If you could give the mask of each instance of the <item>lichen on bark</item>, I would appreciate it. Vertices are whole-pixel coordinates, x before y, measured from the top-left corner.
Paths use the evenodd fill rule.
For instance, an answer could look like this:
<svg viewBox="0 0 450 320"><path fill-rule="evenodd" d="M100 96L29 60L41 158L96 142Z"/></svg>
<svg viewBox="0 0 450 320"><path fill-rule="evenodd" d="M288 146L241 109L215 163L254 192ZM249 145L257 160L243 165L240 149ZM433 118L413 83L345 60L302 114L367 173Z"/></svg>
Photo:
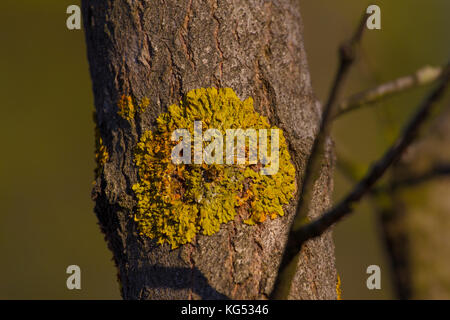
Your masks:
<svg viewBox="0 0 450 320"><path fill-rule="evenodd" d="M156 119L189 91L198 88L233 88L239 98L253 97L256 112L267 118L270 123L282 129L300 182L320 118L321 108L312 91L303 42L299 1L289 0L267 1L240 1L236 0L208 1L189 0L149 1L112 0L107 2L82 0L88 54L100 135L109 155L93 191L96 214L114 258L122 286L122 296L127 299L264 299L270 293L288 231L295 209L295 196L286 207L284 216L251 227L237 220L223 225L218 232L210 236L199 235L194 242L173 250L168 246L157 245L155 241L139 235L139 229L133 218L137 203L131 187L139 181L138 169L134 162L134 149L144 132L156 129ZM330 231L321 237L310 241L301 252L298 267L290 295L291 299L336 299L336 272L334 264L334 248ZM329 141L320 176L316 182L309 218L315 218L331 204L333 158ZM149 105L144 113L136 113L132 122L125 121L117 113L117 102L124 93L138 100L149 97Z"/></svg>
<svg viewBox="0 0 450 320"><path fill-rule="evenodd" d="M295 169L292 163L284 136L280 129L270 126L266 118L254 111L252 97L242 102L231 88L200 88L187 93L179 103L170 106L168 112L160 115L157 119L157 128L154 132L146 130L140 139L135 152L135 160L139 170L139 182L132 186L138 201L137 210L134 216L139 225L141 234L157 240L159 244L169 243L173 249L194 240L197 234L212 235L218 232L222 224L233 221L238 213L244 224L252 225L264 222L268 216L272 219L284 215L283 206L289 202L295 191ZM180 143L183 148L188 163L176 163L172 157L173 152ZM184 130L189 137L189 141L179 142L171 138L177 130ZM204 153L210 146L214 147L215 156L212 163L204 159ZM210 144L205 144L203 136L210 130L216 130L217 137L210 137ZM237 163L237 149L244 151L244 163ZM192 137L200 142L200 151L192 146ZM266 132L276 131L276 143ZM232 154L227 154L231 140L233 143ZM202 163L193 163L193 158L200 158ZM195 126L199 123L204 125L196 132ZM276 171L268 172L271 166L276 167ZM263 157L269 159L277 164L267 162ZM267 148L272 150L269 156Z"/></svg>

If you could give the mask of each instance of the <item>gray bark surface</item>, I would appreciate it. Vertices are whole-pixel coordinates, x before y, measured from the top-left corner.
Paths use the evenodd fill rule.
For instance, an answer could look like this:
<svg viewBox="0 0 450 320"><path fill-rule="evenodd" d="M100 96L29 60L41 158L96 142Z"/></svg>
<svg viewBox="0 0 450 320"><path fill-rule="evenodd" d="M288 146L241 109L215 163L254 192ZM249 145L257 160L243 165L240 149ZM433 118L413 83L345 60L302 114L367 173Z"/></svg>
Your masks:
<svg viewBox="0 0 450 320"><path fill-rule="evenodd" d="M131 187L138 180L137 169L133 163L133 149L142 133L153 128L156 117L190 90L202 87L231 87L242 100L250 96L255 100L255 110L268 118L271 123L283 129L297 172L301 177L319 122L321 108L312 91L303 42L299 1L282 0L278 1L199 1L195 0L147 1L127 0L93 1L82 0L87 45L99 130L110 157L92 192L99 223L114 257L122 287L122 296L126 299L265 299L272 288L283 247L295 209L295 201L285 208L285 216L254 226L248 226L237 220L221 226L220 232L211 236L198 236L196 242L174 250L165 245L159 246L149 239L139 236L137 226L133 219L133 209L136 204ZM310 241L303 249L290 295L291 299L336 299L336 275L332 237L330 230L320 238ZM332 173L334 160L330 141L320 177L315 185L315 195L309 217L316 217L329 206L333 184ZM151 102L145 113L136 116L132 125L117 115L117 101L123 93L140 99L146 96Z"/></svg>

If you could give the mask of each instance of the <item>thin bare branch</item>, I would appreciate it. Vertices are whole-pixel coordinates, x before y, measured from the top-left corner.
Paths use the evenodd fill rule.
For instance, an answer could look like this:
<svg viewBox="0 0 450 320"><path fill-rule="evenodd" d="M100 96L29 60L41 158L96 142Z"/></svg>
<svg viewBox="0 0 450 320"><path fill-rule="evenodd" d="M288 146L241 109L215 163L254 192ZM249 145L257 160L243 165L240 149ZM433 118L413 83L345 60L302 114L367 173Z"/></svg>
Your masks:
<svg viewBox="0 0 450 320"><path fill-rule="evenodd" d="M285 248L291 255L295 255L300 251L303 244L308 240L321 235L324 232L331 226L350 213L355 204L366 194L367 194L386 171L401 155L414 139L425 121L429 116L433 107L442 96L449 83L450 77L450 69L446 67L446 72L443 74L439 83L425 99L418 108L415 114L407 124L399 138L373 166L365 176L341 202L314 221L306 225L294 232L294 240L291 247Z"/></svg>
<svg viewBox="0 0 450 320"><path fill-rule="evenodd" d="M415 87L425 85L437 80L444 72L445 67L438 67L426 66L421 68L414 73L406 76L401 77L356 94L345 100L339 104L335 118L354 110L361 108L363 106L372 104L393 95Z"/></svg>
<svg viewBox="0 0 450 320"><path fill-rule="evenodd" d="M370 204L377 218L379 226L379 235L382 240L388 260L391 266L391 282L396 294L397 299L406 300L411 297L410 264L409 249L408 251L409 240L403 226L403 212L392 209L392 201L396 196L396 192L391 192L390 188L392 181L389 181L387 186L378 187L370 191L367 196L370 200ZM357 183L363 175L360 174L360 166L346 158L339 155L337 157L337 167L346 178L353 183Z"/></svg>
<svg viewBox="0 0 450 320"><path fill-rule="evenodd" d="M386 185L379 185L373 188L370 192L374 194L378 194L396 191L396 190L416 186L433 180L450 176L450 163L439 163L434 165L425 172L399 180L393 181ZM336 165L340 172L344 175L346 179L355 184L364 175L360 174L362 167L338 155Z"/></svg>
<svg viewBox="0 0 450 320"><path fill-rule="evenodd" d="M412 295L411 278L411 264L409 252L409 242L410 238L405 229L405 213L401 210L394 210L393 203L398 195L395 191L416 186L433 180L450 176L450 163L436 164L425 172L399 180L391 178L386 184L379 185L371 190L367 196L378 220L379 228L379 235L384 245L386 255L391 266L391 282L397 299L404 300L410 299ZM338 154L337 159L337 167L342 174L350 181L354 183L358 182L363 175L360 174L361 166ZM394 169L394 165L390 170Z"/></svg>
<svg viewBox="0 0 450 320"><path fill-rule="evenodd" d="M404 188L417 186L417 185L428 182L428 181L443 177L450 176L450 164L438 164L426 172L419 175L414 176L410 177L400 180L392 182L389 186L381 186L374 189L374 193L389 192Z"/></svg>
<svg viewBox="0 0 450 320"><path fill-rule="evenodd" d="M296 210L296 214L287 239L286 248L290 248L295 241L294 232L303 225L308 213L313 193L314 184L320 174L320 169L324 153L325 140L327 139L332 121L332 116L335 112L337 96L340 92L349 69L355 59L355 47L360 43L368 15L364 14L353 37L347 42L342 45L339 50L340 56L339 66L328 98L323 110L319 130L313 144L310 156L307 163L302 182L299 174L298 181L298 185L301 186L299 192L299 199ZM292 281L295 274L298 259L296 251L293 255L285 249L271 295L271 299L287 299Z"/></svg>

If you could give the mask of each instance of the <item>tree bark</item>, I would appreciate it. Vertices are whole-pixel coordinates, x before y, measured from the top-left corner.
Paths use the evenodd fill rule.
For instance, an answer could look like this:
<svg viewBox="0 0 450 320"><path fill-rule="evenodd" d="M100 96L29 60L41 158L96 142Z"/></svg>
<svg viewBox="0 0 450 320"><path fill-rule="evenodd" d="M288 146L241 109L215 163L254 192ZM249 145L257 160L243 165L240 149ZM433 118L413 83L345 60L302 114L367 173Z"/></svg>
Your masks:
<svg viewBox="0 0 450 320"><path fill-rule="evenodd" d="M292 201L285 209L285 216L250 227L236 220L222 225L219 232L211 236L198 235L195 242L173 250L140 235L132 214L136 204L131 186L138 181L137 169L133 163L133 149L144 130L153 130L156 117L190 90L203 87L231 87L241 99L253 96L256 111L267 117L271 123L283 129L297 173L301 177L319 123L321 108L312 91L303 42L300 9L297 0L265 1L127 0L93 1L83 0L82 4L88 54L94 94L98 128L109 155L94 188L95 210L102 230L113 254L122 288L122 296L126 299L265 299L270 293L297 201ZM294 299L335 299L337 279L331 230L319 238L311 241L303 248L289 298ZM332 179L333 161L332 144L329 140L320 178L316 181L313 204L308 218L316 217L329 206L333 183ZM117 115L117 102L123 94L150 99L150 104L145 113L138 115L131 124Z"/></svg>

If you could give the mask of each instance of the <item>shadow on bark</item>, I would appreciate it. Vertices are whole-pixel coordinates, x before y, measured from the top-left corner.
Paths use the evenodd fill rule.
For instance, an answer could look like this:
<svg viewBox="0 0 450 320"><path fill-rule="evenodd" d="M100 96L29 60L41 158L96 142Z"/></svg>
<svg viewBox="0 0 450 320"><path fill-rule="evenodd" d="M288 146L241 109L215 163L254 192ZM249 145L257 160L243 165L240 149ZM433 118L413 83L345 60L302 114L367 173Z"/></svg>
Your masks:
<svg viewBox="0 0 450 320"><path fill-rule="evenodd" d="M165 267L153 265L153 266L146 267L135 269L129 276L134 277L138 277L142 275L148 275L143 283L145 288L140 294L142 299L147 299L151 298L153 289L158 290L162 290L166 289L175 290L192 289L192 293L197 295L204 300L230 300L230 298L219 292L210 285L205 277L196 267L192 268L176 267Z"/></svg>

